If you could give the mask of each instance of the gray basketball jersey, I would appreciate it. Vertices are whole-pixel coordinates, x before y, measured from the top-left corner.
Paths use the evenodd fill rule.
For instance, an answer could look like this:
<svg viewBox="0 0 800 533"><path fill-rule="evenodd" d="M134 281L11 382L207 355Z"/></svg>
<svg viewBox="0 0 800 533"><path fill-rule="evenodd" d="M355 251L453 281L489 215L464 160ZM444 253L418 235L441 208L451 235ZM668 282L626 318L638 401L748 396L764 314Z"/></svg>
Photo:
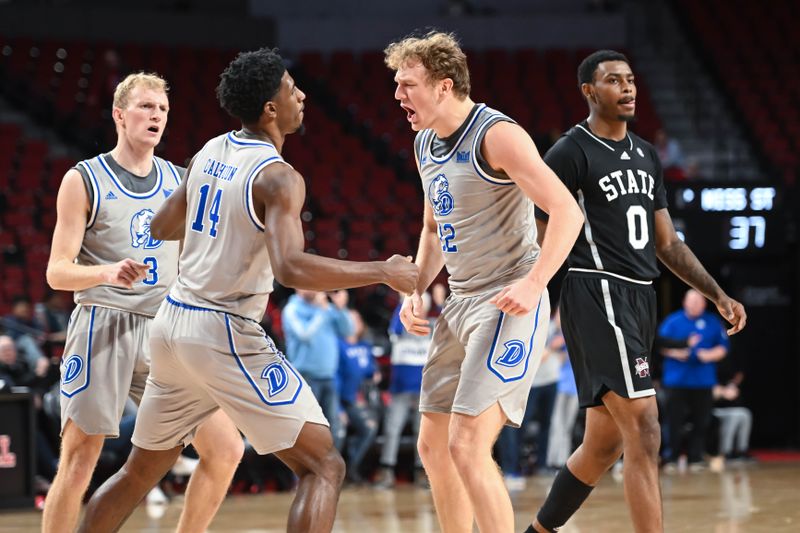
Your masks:
<svg viewBox="0 0 800 533"><path fill-rule="evenodd" d="M501 113L480 103L473 111L462 126L454 135L456 139L447 153L435 155L432 146L437 139L433 130L420 130L414 142L426 201L430 203L437 225L451 289L457 296L474 295L506 284L525 276L539 255L534 218L534 205L507 175L488 169L480 152L481 143L488 128L500 121L513 121Z"/></svg>
<svg viewBox="0 0 800 533"><path fill-rule="evenodd" d="M180 177L176 168L170 163L158 157L153 158L156 174L155 184L150 190L143 192L134 192L125 187L121 178L109 165L101 155L81 162L76 167L90 177L92 203L85 233L77 261L80 265L96 265L111 264L127 258L149 265L150 269L144 280L137 283L130 289L108 285L102 285L75 292L75 303L102 306L150 316L154 316L177 274L178 243L153 239L150 234L150 221L166 199L180 185Z"/></svg>
<svg viewBox="0 0 800 533"><path fill-rule="evenodd" d="M266 309L269 295L273 288L273 276L264 234L264 225L255 213L252 198L252 184L257 174L268 165L284 161L273 145L263 141L241 138L232 132L210 140L197 155L187 177L187 215L183 250L181 254L178 279L170 294L178 305L216 310L260 321Z"/></svg>

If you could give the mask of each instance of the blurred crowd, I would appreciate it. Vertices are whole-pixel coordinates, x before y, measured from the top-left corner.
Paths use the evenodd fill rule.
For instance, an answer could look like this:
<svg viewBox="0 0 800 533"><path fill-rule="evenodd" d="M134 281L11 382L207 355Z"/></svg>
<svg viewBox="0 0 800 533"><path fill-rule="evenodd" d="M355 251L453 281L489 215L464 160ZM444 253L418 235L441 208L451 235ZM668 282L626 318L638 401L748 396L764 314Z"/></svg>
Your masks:
<svg viewBox="0 0 800 533"><path fill-rule="evenodd" d="M264 327L308 383L330 421L334 439L347 462L347 482L389 489L399 483L427 484L416 448L420 416L418 409L422 372L431 338L408 334L399 320L399 303L386 327L367 327L360 311L353 308L347 290L330 293L299 290L265 316ZM743 371L736 358L728 356L729 343L721 321L706 309L706 301L698 292L688 291L681 309L665 318L659 328L655 360L646 363L659 382L658 395L662 425L662 455L665 472L719 470L728 462L751 461L748 450L752 416L742 400ZM22 296L14 299L11 313L0 320L0 392L28 391L34 393L36 414L36 490L44 495L57 469L60 423L59 382L65 335L72 305L68 293L52 291L38 304ZM554 475L581 441L584 423L558 311L551 318L546 350L531 388L525 417L520 428L503 428L494 451L509 490L524 490L529 474ZM232 488L237 493L292 489L295 481L291 472L272 456L260 457L248 444ZM123 464L131 448L130 440L136 417L136 406L130 401L120 426L120 438L106 440L93 483L94 488ZM197 462L190 448L161 485L178 492ZM447 297L447 287L436 283L422 300L432 326ZM148 498L152 501L167 501L160 485Z"/></svg>

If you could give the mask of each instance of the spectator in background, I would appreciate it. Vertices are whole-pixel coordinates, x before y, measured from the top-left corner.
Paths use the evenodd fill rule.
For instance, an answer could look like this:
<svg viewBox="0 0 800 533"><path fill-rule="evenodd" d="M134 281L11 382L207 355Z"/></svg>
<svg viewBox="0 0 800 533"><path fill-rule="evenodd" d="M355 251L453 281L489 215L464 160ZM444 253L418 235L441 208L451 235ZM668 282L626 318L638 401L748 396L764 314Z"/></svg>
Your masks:
<svg viewBox="0 0 800 533"><path fill-rule="evenodd" d="M579 412L579 402L576 383L570 360L565 351L558 356L562 360L562 364L550 429L547 463L550 468L558 470L565 466L568 458L575 448L573 436Z"/></svg>
<svg viewBox="0 0 800 533"><path fill-rule="evenodd" d="M719 442L718 451L719 455L729 460L735 461L750 458L748 451L752 422L752 412L744 405L741 395L741 385L744 380L744 373L730 355L720 362L718 369L718 384L714 386L712 393L714 401L713 416L719 420Z"/></svg>
<svg viewBox="0 0 800 533"><path fill-rule="evenodd" d="M662 166L665 179L672 181L683 181L686 177L686 162L680 145L676 139L668 137L666 133L662 128L655 132L654 139L654 147L655 147Z"/></svg>
<svg viewBox="0 0 800 533"><path fill-rule="evenodd" d="M442 283L437 283L432 286L430 296L432 300L431 313L434 317L440 314L448 295L446 285Z"/></svg>
<svg viewBox="0 0 800 533"><path fill-rule="evenodd" d="M31 368L37 367L42 359L46 358L41 346L45 339L44 327L34 316L31 301L27 296L20 295L13 298L11 314L4 317L2 322L6 332L13 340L19 353L20 358L25 360Z"/></svg>
<svg viewBox="0 0 800 533"><path fill-rule="evenodd" d="M685 171L685 180L692 182L702 180L706 178L701 174L701 172L699 161L695 158L688 158Z"/></svg>
<svg viewBox="0 0 800 533"><path fill-rule="evenodd" d="M26 360L18 357L17 348L13 339L7 335L0 335L0 390L6 390L13 386L28 387L34 395L34 405L36 409L37 419L35 438L36 438L36 456L37 460L36 469L35 489L37 493L46 493L56 473L57 458L54 451L45 435L44 417L40 416L42 408L42 396L50 385L56 381L58 374L46 358L42 358L37 361L35 366L30 366Z"/></svg>
<svg viewBox="0 0 800 533"><path fill-rule="evenodd" d="M44 345L46 353L51 357L60 355L65 344L67 329L70 317L68 300L64 291L47 290L43 302L35 304L35 318L38 323L42 325L46 335L45 345Z"/></svg>
<svg viewBox="0 0 800 533"><path fill-rule="evenodd" d="M34 366L30 365L28 361L18 356L16 344L10 335L0 335L0 377L7 385L26 387L44 392L48 385L47 381L50 367L49 361L45 358L41 358L36 361Z"/></svg>
<svg viewBox="0 0 800 533"><path fill-rule="evenodd" d="M707 431L711 420L713 399L712 390L717 383L716 364L726 356L729 346L729 341L722 323L716 316L706 311L706 301L704 296L692 289L686 292L683 302L683 309L670 314L660 325L658 333L662 347L661 352L664 357L663 372L663 385L667 394L667 421L669 436L669 454L665 466L665 472L674 471L680 454L684 423L691 422L691 429L688 438L688 461L690 470L702 470ZM685 347L666 347L678 345L685 342Z"/></svg>
<svg viewBox="0 0 800 533"><path fill-rule="evenodd" d="M339 392L342 408L345 412L347 421L344 433L351 428L354 435L346 441L347 452L345 456L347 465L346 480L358 484L363 482L360 470L361 462L375 439L378 427L376 417L365 402L361 389L364 381L379 383L381 376L376 367L372 351L372 345L362 339L365 328L360 312L350 309L350 317L354 329L352 335L339 341L340 357L338 374Z"/></svg>
<svg viewBox="0 0 800 533"><path fill-rule="evenodd" d="M423 366L424 368L432 336L416 336L407 332L399 317L402 302L395 310L389 328L390 341L392 346L390 387L391 399L385 414L383 429L384 440L380 460L380 468L375 485L380 488L392 488L395 484L395 471L401 437L409 416L411 415L414 443L417 442L420 424L419 401ZM426 483L423 467L415 444L414 448L415 480L420 486ZM431 318L432 306L432 296L426 292L422 294L423 312L428 316L432 332L434 322ZM435 284L432 290L435 295L438 286L444 288L442 284Z"/></svg>
<svg viewBox="0 0 800 533"><path fill-rule="evenodd" d="M337 425L339 403L336 384L336 379L339 362L339 339L351 336L353 332L353 325L347 310L349 296L346 290L337 291L330 294L330 300L326 292L299 289L289 299L281 314L286 346L286 355L295 368L302 374L320 405L331 426L332 435L337 435L338 431Z"/></svg>

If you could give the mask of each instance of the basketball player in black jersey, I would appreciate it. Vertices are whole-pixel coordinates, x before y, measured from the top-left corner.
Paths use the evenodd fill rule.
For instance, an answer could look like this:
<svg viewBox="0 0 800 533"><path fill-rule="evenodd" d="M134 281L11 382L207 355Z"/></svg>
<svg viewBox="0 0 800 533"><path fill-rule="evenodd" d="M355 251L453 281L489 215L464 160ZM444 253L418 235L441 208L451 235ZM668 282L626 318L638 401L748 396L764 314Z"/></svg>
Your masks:
<svg viewBox="0 0 800 533"><path fill-rule="evenodd" d="M656 400L650 370L656 308L652 280L658 276L656 257L685 282L714 302L722 316L732 324L729 335L742 330L747 319L743 306L725 293L676 234L668 212L661 166L654 147L626 129L635 114L636 86L628 60L620 53L604 50L593 53L582 62L578 70L579 87L590 108L589 118L566 132L545 156L545 160L572 192L585 215L584 229L568 257L569 272L563 284L561 299L562 325L578 387L580 406L588 408L583 444L575 451L555 479L551 491L528 532L556 531L574 514L602 476L624 453L624 490L635 532L664 531L658 475L660 436ZM545 234L547 213L536 213L540 239Z"/></svg>

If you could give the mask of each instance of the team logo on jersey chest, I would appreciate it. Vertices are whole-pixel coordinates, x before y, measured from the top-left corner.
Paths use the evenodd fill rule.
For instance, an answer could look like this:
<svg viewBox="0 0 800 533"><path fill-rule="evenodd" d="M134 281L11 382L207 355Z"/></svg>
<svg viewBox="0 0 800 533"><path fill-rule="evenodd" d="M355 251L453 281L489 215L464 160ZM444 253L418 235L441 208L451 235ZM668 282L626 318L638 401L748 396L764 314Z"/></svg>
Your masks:
<svg viewBox="0 0 800 533"><path fill-rule="evenodd" d="M428 191L428 197L435 214L439 216L445 216L451 213L454 207L454 200L452 195L449 191L449 184L444 172L435 177L429 186Z"/></svg>
<svg viewBox="0 0 800 533"><path fill-rule="evenodd" d="M154 212L149 209L142 209L133 215L130 226L131 244L132 248L153 249L158 248L163 244L163 240L157 240L153 239L150 233L150 225L151 221L154 216Z"/></svg>

